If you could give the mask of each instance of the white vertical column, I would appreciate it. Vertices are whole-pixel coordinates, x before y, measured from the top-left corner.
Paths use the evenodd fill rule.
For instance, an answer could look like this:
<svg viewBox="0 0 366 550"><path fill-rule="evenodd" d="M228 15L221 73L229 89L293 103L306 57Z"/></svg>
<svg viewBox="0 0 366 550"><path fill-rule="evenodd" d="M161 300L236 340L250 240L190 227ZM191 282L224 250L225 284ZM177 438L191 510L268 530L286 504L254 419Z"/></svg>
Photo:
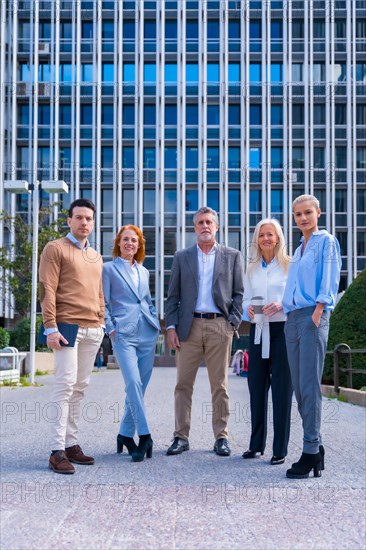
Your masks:
<svg viewBox="0 0 366 550"><path fill-rule="evenodd" d="M228 244L228 172L229 168L228 161L228 112L229 90L228 67L228 5L227 0L223 0L220 5L220 59L219 66L221 87L220 88L220 138L219 142L220 175L219 194L220 226L219 233L221 242Z"/></svg>
<svg viewBox="0 0 366 550"><path fill-rule="evenodd" d="M202 0L199 4L198 10L199 24L199 78L198 101L198 157L199 169L198 192L198 206L200 207L207 204L207 141L206 137L207 133L207 0Z"/></svg>
<svg viewBox="0 0 366 550"><path fill-rule="evenodd" d="M184 2L178 2L177 15L177 36L178 40L177 51L178 79L177 88L177 145L178 155L177 178L177 250L181 249L185 247L186 227L185 201L186 193L186 8Z"/></svg>
<svg viewBox="0 0 366 550"><path fill-rule="evenodd" d="M114 203L113 214L113 234L115 235L122 224L122 136L122 132L123 86L123 0L119 0L115 5L115 17L114 34L117 38L117 46L114 50L117 55L117 60L115 57L115 66L118 72L117 79L117 90L118 96L116 99L114 107L114 142L116 145L114 152L115 180L116 184L113 190Z"/></svg>
<svg viewBox="0 0 366 550"><path fill-rule="evenodd" d="M327 213L330 209L330 232L335 234L335 179L336 167L335 163L336 159L335 152L335 96L336 86L335 63L335 4L334 0L330 0L330 36L331 58L331 69L332 73L330 94L331 110L331 164L332 168L331 173L331 178L330 201L327 205Z"/></svg>
<svg viewBox="0 0 366 550"><path fill-rule="evenodd" d="M304 70L304 75L304 190L307 195L309 192L309 173L310 169L309 154L309 93L309 79L308 70ZM308 51L309 47L309 21L308 0L304 4L304 67L308 68L309 64L309 55Z"/></svg>
<svg viewBox="0 0 366 550"><path fill-rule="evenodd" d="M348 249L348 255L353 257L353 269L348 275L348 282L350 283L357 275L357 195L357 125L356 111L357 97L357 86L355 70L356 70L356 0L352 0L352 63L354 74L353 73L352 92L352 149L353 153L352 158L352 167L353 187L352 206L353 218L352 231L353 247Z"/></svg>
<svg viewBox="0 0 366 550"><path fill-rule="evenodd" d="M143 147L144 143L143 138L143 131L144 127L143 112L144 105L143 100L143 94L139 95L139 89L143 90L144 46L144 10L143 2L138 2L138 8L136 9L135 32L135 36L138 37L138 48L135 49L135 65L139 77L138 80L141 85L142 82L142 88L138 87L135 90L135 131L134 135L135 157L134 171L135 217L136 224L140 227L143 227Z"/></svg>
<svg viewBox="0 0 366 550"><path fill-rule="evenodd" d="M292 132L293 127L292 118L293 85L292 82L293 78L292 69L292 42L293 38L292 27L292 0L288 0L288 5L288 122L288 153L289 157L288 172L288 202L287 221L288 227L287 242L289 243L288 250L290 255L292 254L294 247L292 232L292 213L293 191L293 151L292 145L293 141ZM305 72L308 67L304 67Z"/></svg>
<svg viewBox="0 0 366 550"><path fill-rule="evenodd" d="M309 25L309 41L304 40L306 49L309 46L309 70L306 65L308 64L304 63L304 68L309 80L309 169L309 179L308 183L309 187L309 193L314 195L314 117L314 89L313 66L314 55L313 48L313 37L314 18L313 20L314 11L313 0L309 0L309 8L310 12ZM305 144L306 146L306 139Z"/></svg>
<svg viewBox="0 0 366 550"><path fill-rule="evenodd" d="M287 112L288 106L288 84L289 80L288 47L288 19L287 6L285 2L283 9L283 84L283 142L283 220L283 227L284 235L287 235L288 231L288 222L286 214L288 211L288 179L289 167L288 144L288 135L287 131L288 123L288 116Z"/></svg>
<svg viewBox="0 0 366 550"><path fill-rule="evenodd" d="M270 0L264 0L262 3L262 41L261 45L262 91L262 178L262 216L266 218L268 211L268 198L270 183L271 156L270 155L270 117L268 120L268 112L270 113L270 93L271 88L270 61Z"/></svg>
<svg viewBox="0 0 366 550"><path fill-rule="evenodd" d="M331 96L334 92L334 88L332 83L334 78L334 65L330 65L332 61L330 47L330 15L331 5L327 4L325 11L325 68L326 72L325 95L325 112L326 116L325 135L325 155L326 177L326 225L327 229L330 229L330 220L331 190L334 168L333 162L334 161L332 145L331 128L332 121L331 114ZM323 84L321 82L320 87L322 88ZM324 208L324 204L320 206Z"/></svg>
<svg viewBox="0 0 366 550"><path fill-rule="evenodd" d="M247 263L247 253L250 235L250 171L249 166L250 152L250 94L249 71L250 64L249 37L249 31L250 13L249 0L245 0L244 12L241 21L241 27L240 31L241 39L240 49L241 77L241 96L240 100L241 118L241 165L243 169L241 172L241 186L240 184L241 196L240 204L241 220L240 228L241 236L241 247L244 254L244 259Z"/></svg>
<svg viewBox="0 0 366 550"><path fill-rule="evenodd" d="M93 138L93 164L95 177L94 180L95 194L96 214L95 243L98 251L101 251L101 222L102 202L101 181L102 177L101 164L101 150L102 134L101 130L102 112L102 26L102 6L101 2L94 3L93 18L93 59L96 70L96 76L97 86L95 87L93 82L93 103L94 101L93 112L96 106L96 122L95 126L96 134L96 142ZM115 74L114 76L114 85L115 83Z"/></svg>
<svg viewBox="0 0 366 550"><path fill-rule="evenodd" d="M74 162L73 169L75 180L74 193L75 191L75 198L80 197L80 102L81 92L80 88L81 84L81 2L76 2L76 43L72 45L77 47L75 52L76 56L76 73L72 83L75 87L75 93L74 97L75 103L75 122L74 141L74 145L71 149L75 151L74 156Z"/></svg>
<svg viewBox="0 0 366 550"><path fill-rule="evenodd" d="M52 4L53 12L52 31L55 38L53 41L51 37L51 43L53 59L53 64L54 69L53 73L54 77L53 86L51 83L51 101L50 110L54 112L54 139L53 143L54 155L54 163L53 179L58 180L59 178L59 160L60 154L59 149L59 118L60 96L59 80L60 62L60 0L56 0L54 6ZM54 219L58 218L59 207L55 205L53 212ZM55 201L58 201L58 194L55 194Z"/></svg>

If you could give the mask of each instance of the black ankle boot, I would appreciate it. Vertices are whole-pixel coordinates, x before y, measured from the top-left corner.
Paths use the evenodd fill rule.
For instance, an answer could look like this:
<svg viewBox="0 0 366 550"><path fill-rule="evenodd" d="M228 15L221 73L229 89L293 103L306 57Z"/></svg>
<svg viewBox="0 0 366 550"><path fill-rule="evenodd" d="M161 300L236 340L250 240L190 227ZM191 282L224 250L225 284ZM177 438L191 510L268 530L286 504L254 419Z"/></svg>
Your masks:
<svg viewBox="0 0 366 550"><path fill-rule="evenodd" d="M325 454L325 450L323 445L319 445L319 452L321 456L321 470L325 470L325 459L324 461Z"/></svg>
<svg viewBox="0 0 366 550"><path fill-rule="evenodd" d="M129 455L133 455L132 454L137 448L137 446L133 438L131 437L124 436L118 433L117 438L117 453L122 453L123 451L123 445L127 448Z"/></svg>
<svg viewBox="0 0 366 550"><path fill-rule="evenodd" d="M285 475L289 478L300 479L304 479L309 477L309 473L313 468L313 473L314 477L321 477L321 464L322 458L320 452L314 454L302 453L299 461L293 464L292 468L288 469Z"/></svg>
<svg viewBox="0 0 366 550"><path fill-rule="evenodd" d="M146 453L146 458L151 458L153 449L153 441L150 434L149 434L139 436L139 444L135 450L132 454L132 461L137 462L143 461Z"/></svg>

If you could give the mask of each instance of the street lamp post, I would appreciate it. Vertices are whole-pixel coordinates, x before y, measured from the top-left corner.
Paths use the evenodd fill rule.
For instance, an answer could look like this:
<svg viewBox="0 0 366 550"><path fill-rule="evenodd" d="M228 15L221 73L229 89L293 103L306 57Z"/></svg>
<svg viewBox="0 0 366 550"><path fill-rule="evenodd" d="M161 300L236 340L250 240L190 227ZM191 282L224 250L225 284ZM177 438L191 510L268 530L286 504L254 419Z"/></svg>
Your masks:
<svg viewBox="0 0 366 550"><path fill-rule="evenodd" d="M63 180L53 181L42 180L40 183L37 179L35 185L31 184L24 180L8 180L4 182L4 189L14 193L18 193L33 192L32 211L33 219L32 226L33 230L32 243L32 269L31 302L31 315L30 338L30 383L34 383L35 370L36 328L37 300L38 257L38 241L39 219L39 190L40 188L49 193L68 193L68 186Z"/></svg>

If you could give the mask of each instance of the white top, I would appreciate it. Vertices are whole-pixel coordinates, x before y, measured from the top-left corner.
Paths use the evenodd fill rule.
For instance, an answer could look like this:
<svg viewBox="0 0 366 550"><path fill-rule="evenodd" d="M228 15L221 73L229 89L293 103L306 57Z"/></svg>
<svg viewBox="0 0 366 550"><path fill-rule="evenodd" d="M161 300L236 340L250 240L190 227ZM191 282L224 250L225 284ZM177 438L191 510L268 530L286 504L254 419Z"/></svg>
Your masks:
<svg viewBox="0 0 366 550"><path fill-rule="evenodd" d="M139 290L139 276L137 263L135 261L132 265L129 260L125 260L121 258L122 260L125 264L127 268L129 274L132 280L137 291Z"/></svg>
<svg viewBox="0 0 366 550"><path fill-rule="evenodd" d="M257 296L263 296L265 305L274 302L282 302L287 279L287 274L280 265L275 257L268 265L261 259L252 269L249 277L247 272L244 279L243 320L252 321L248 316L248 308L251 304L252 297ZM280 322L286 320L286 315L283 310L271 316L264 316L262 323L256 325L255 340L255 344L259 344L262 335L262 358L269 358L269 322Z"/></svg>
<svg viewBox="0 0 366 550"><path fill-rule="evenodd" d="M205 254L197 244L198 262L198 277L199 275L198 293L195 311L202 313L221 313L214 301L212 295L212 288L216 251L216 243L207 255Z"/></svg>

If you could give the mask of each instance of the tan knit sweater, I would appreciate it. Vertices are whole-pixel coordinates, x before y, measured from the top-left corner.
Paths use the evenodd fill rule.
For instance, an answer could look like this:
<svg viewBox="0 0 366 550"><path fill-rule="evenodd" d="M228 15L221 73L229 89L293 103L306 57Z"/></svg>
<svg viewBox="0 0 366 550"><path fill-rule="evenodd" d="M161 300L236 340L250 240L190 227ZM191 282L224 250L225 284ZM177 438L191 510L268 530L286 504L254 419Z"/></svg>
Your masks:
<svg viewBox="0 0 366 550"><path fill-rule="evenodd" d="M102 272L102 256L89 246L85 251L79 248L71 242L67 237L48 242L41 255L39 271L40 291L40 298L44 324L45 328L57 327L57 322L74 323L84 328L90 327L95 328L104 323L104 301L101 276Z"/></svg>

